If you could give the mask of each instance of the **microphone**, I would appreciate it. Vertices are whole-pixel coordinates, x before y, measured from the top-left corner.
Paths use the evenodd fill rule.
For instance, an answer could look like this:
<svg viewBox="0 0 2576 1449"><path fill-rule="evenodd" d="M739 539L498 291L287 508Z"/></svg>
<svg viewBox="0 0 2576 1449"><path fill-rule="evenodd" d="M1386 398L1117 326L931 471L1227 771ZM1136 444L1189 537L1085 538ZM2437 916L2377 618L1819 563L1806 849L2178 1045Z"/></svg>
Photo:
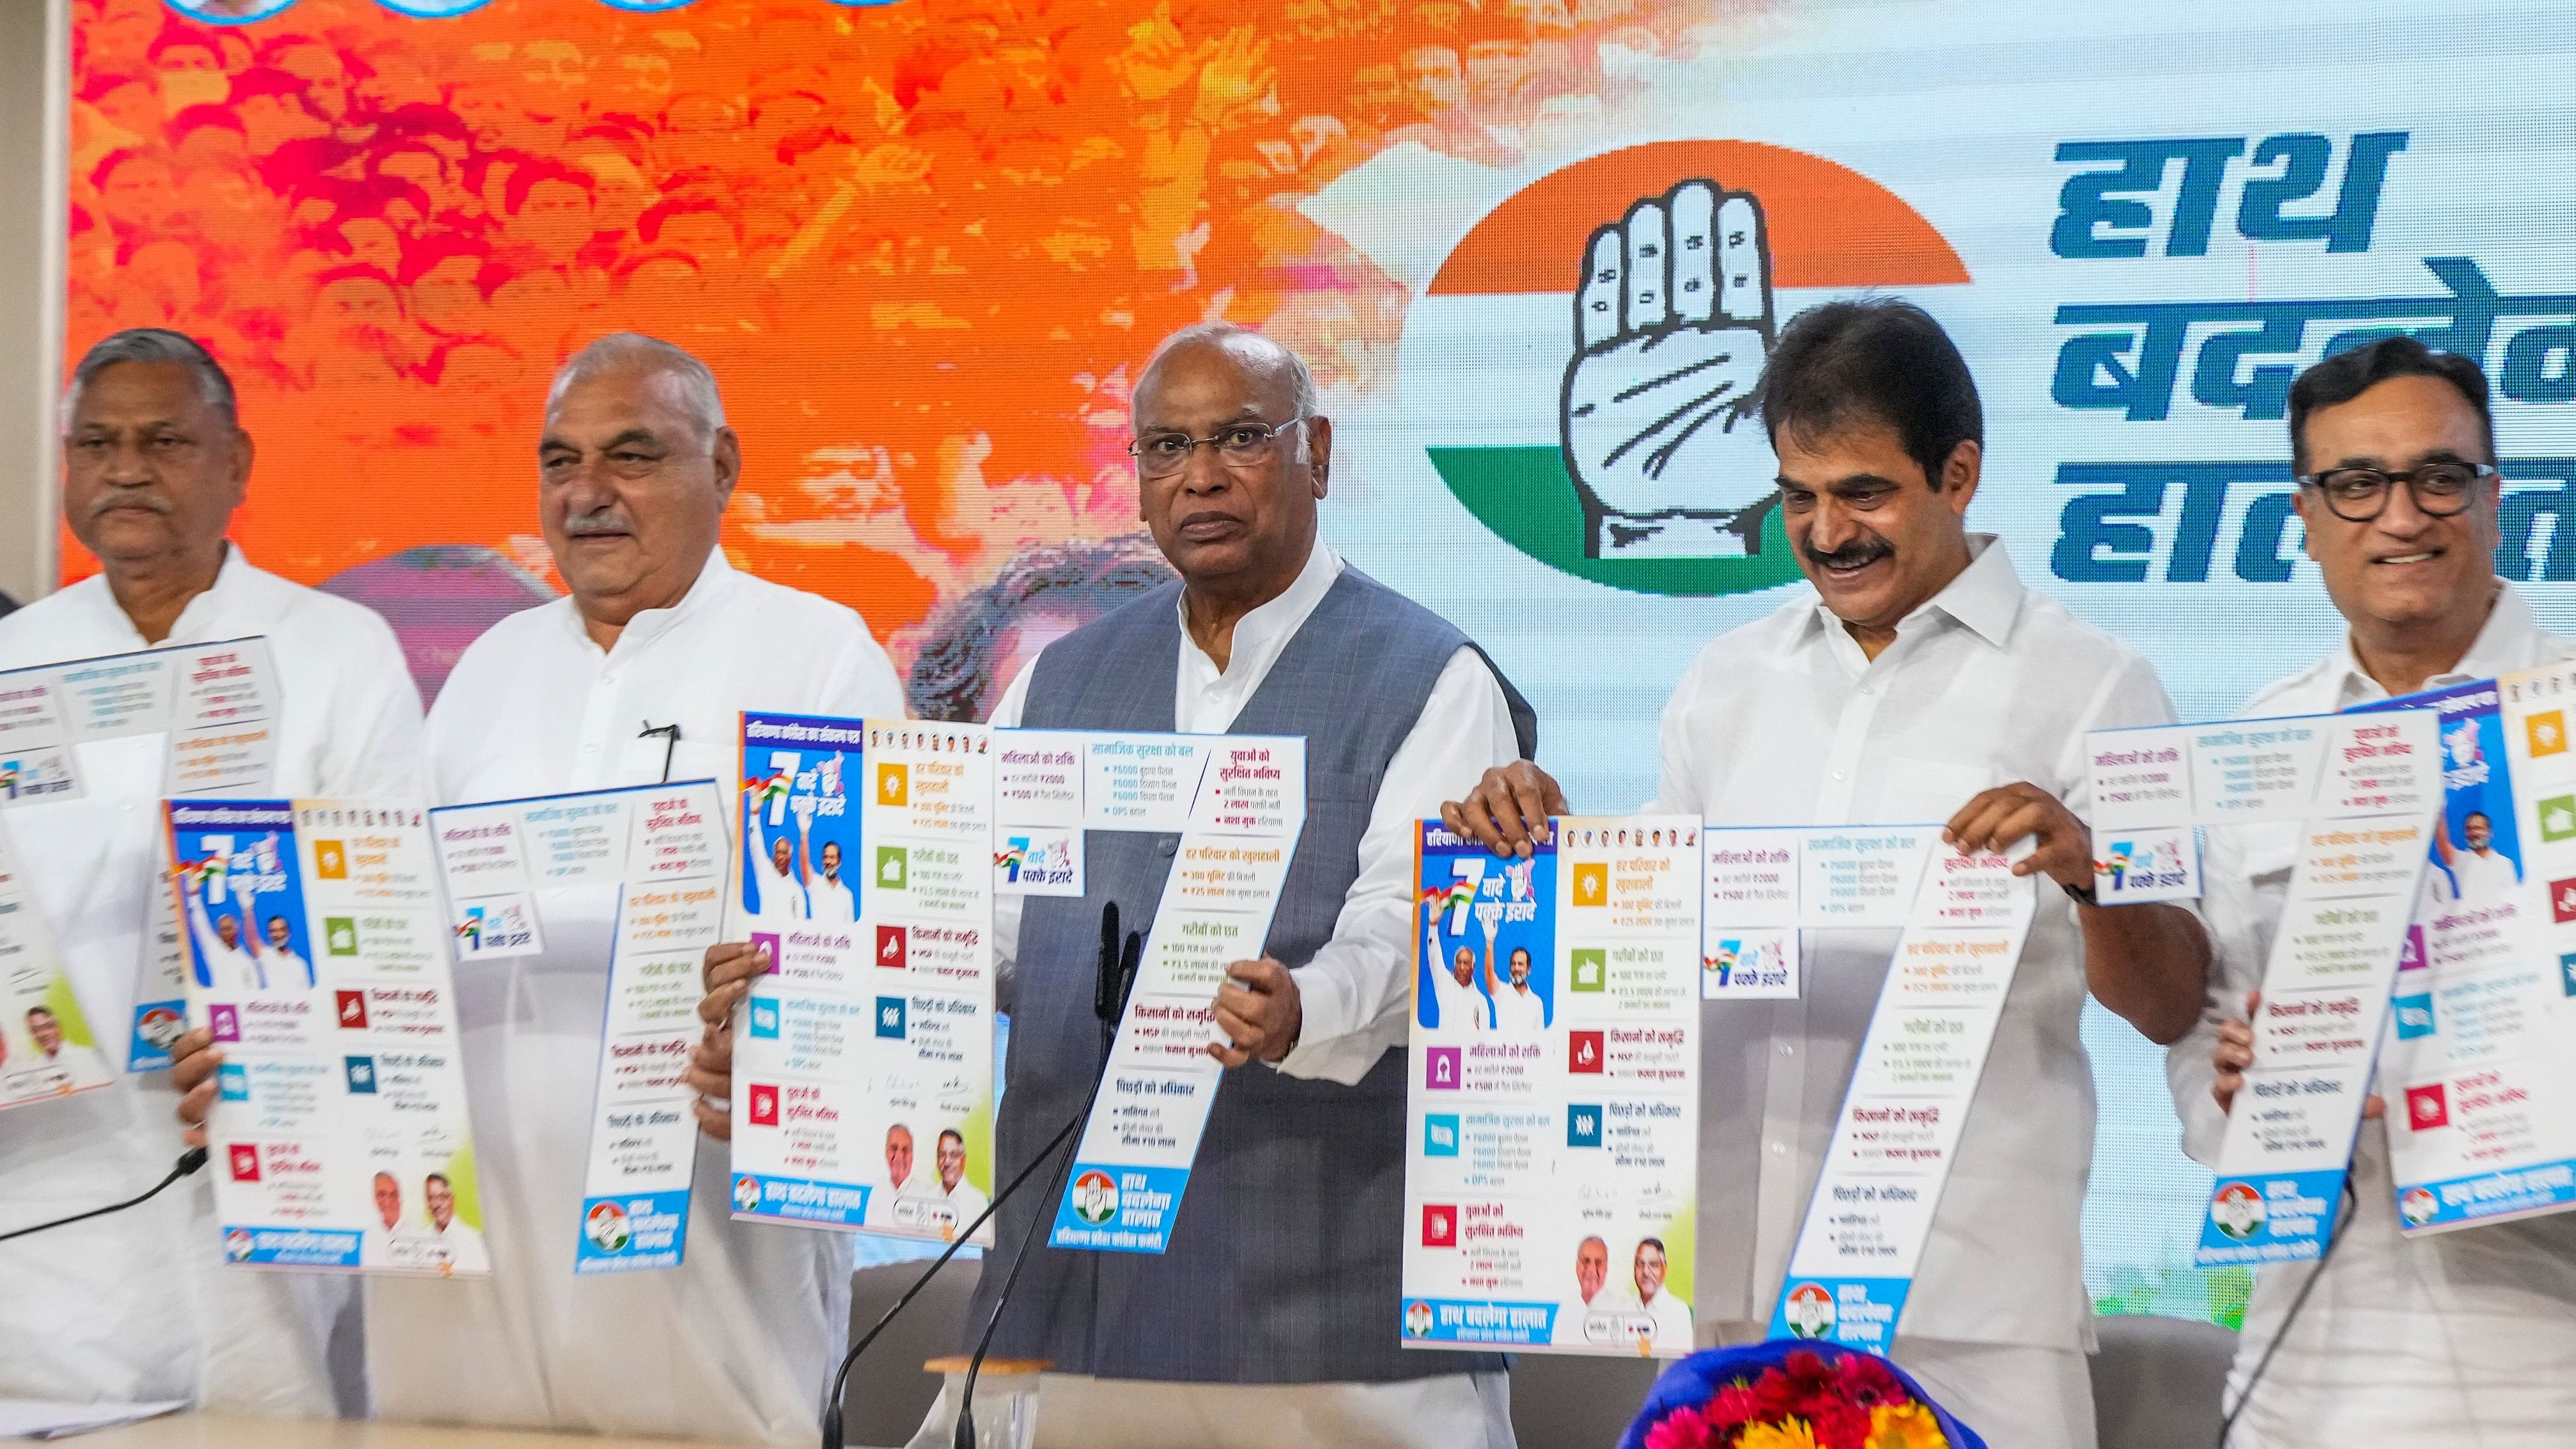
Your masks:
<svg viewBox="0 0 2576 1449"><path fill-rule="evenodd" d="M1027 1183L1036 1170L1078 1133L1086 1121L1099 1086L1095 1080L1091 1097L993 1198L981 1214L965 1228L863 1336L847 1352L834 1377L822 1414L821 1449L845 1449L845 1387L858 1359L986 1222ZM1129 936L1121 953L1118 905L1113 899L1103 905L1094 1008L1103 1025L1102 1056L1104 1067L1141 951L1141 937Z"/></svg>
<svg viewBox="0 0 2576 1449"><path fill-rule="evenodd" d="M968 1368L952 1439L952 1449L977 1449L972 1417L973 1398L982 1367L1039 1225L1046 1221L1042 1208L1019 1243L1014 1259ZM1102 1068L1073 1122L1084 1123L1097 1100L1114 1042L1115 1031L1140 966L1143 934L1130 932L1117 958L1114 978L1104 971L1104 983L1108 989L1094 1002L1103 1022ZM1060 1189L1074 1155L1069 1152L1059 1163L1047 1196ZM1110 937L1104 932L1104 948Z"/></svg>
<svg viewBox="0 0 2576 1449"><path fill-rule="evenodd" d="M134 1207L154 1197L180 1179L201 1169L208 1160L208 1148L192 1146L181 1154L168 1174L154 1187L131 1199L36 1225L0 1233L0 1243Z"/></svg>

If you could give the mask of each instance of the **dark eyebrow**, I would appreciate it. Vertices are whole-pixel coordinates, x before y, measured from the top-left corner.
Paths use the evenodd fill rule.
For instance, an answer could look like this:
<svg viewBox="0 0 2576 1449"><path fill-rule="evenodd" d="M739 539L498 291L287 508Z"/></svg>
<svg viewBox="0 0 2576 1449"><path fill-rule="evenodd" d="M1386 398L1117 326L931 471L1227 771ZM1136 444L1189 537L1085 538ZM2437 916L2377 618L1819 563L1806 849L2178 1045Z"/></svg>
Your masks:
<svg viewBox="0 0 2576 1449"><path fill-rule="evenodd" d="M2430 448L2415 457L2409 468L2438 463L2456 463L2479 466L2479 460L2471 459L2446 446ZM2386 472L2389 466L2373 454L2372 456L2348 456L2325 468L2316 470L2321 473L2360 468Z"/></svg>
<svg viewBox="0 0 2576 1449"><path fill-rule="evenodd" d="M1819 486L1807 485L1782 474L1774 480L1784 490L1794 488L1804 491L1830 491L1840 494L1875 488L1900 488L1904 486L1900 481L1869 473L1856 473Z"/></svg>
<svg viewBox="0 0 2576 1449"><path fill-rule="evenodd" d="M638 443L654 446L665 446L660 438L649 428L635 426L616 435L600 446L599 452L607 452ZM571 452L577 455L584 451L580 445L565 439L549 435L540 439L539 454L557 451Z"/></svg>

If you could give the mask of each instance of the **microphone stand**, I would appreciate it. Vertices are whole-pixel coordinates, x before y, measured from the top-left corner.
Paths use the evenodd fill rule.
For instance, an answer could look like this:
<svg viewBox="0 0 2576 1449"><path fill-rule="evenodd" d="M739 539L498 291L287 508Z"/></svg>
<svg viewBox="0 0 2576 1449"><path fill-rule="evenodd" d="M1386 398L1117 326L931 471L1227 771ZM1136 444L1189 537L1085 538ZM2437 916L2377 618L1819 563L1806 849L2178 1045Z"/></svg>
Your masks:
<svg viewBox="0 0 2576 1449"><path fill-rule="evenodd" d="M1101 1067L1074 1122L1085 1122L1097 1100L1114 1044L1117 1027L1140 964L1143 934L1130 931L1118 959L1114 980L1106 975L1094 1006L1101 1019ZM1025 1232L968 1368L952 1439L953 1449L977 1449L971 1407L980 1372L1038 1228L1046 1219L1041 1209ZM1075 1155L1069 1152L1059 1161L1048 1196L1060 1188Z"/></svg>
<svg viewBox="0 0 2576 1449"><path fill-rule="evenodd" d="M192 1146L182 1153L166 1176L151 1189L124 1201L35 1225L0 1233L0 1243L131 1208L151 1199L180 1179L201 1169L208 1160L208 1148Z"/></svg>
<svg viewBox="0 0 2576 1449"><path fill-rule="evenodd" d="M1086 1122L1099 1090L1096 1079L1089 1099L999 1192L973 1222L956 1234L950 1244L845 1355L836 1372L821 1417L821 1449L843 1449L845 1437L844 1399L847 1382L858 1359L968 1242L1057 1150L1072 1140ZM1102 1025L1101 1053L1104 1067L1141 952L1142 937L1130 934L1122 950L1116 901L1104 902L1094 1007Z"/></svg>

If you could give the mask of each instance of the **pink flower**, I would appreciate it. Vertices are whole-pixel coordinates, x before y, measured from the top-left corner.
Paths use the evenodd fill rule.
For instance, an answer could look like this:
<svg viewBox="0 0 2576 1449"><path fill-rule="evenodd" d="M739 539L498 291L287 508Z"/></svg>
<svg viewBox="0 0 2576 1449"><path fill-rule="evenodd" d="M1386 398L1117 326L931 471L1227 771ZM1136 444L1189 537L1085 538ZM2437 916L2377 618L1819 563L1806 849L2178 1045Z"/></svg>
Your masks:
<svg viewBox="0 0 2576 1449"><path fill-rule="evenodd" d="M1699 1410L1683 1407L1673 1411L1649 1430L1645 1442L1646 1449L1712 1449L1715 1443L1709 1423Z"/></svg>

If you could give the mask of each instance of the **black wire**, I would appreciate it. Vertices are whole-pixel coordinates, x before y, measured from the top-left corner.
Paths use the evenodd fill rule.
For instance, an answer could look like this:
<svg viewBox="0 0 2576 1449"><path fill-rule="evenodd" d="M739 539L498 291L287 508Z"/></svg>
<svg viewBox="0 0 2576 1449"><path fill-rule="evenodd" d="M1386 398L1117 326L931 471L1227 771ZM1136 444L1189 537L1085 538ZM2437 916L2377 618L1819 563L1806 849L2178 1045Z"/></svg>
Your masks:
<svg viewBox="0 0 2576 1449"><path fill-rule="evenodd" d="M2348 1207L2316 1262L2314 1270L2295 1296L2278 1329L2237 1398L2235 1405L2224 1416L2215 1449L2224 1449L2238 1419L2249 1403L2274 1357L2287 1340L2308 1298L2323 1277L2336 1248L2349 1232L2358 1207L2357 1194L2351 1184L2348 1165L2341 1199Z"/></svg>
<svg viewBox="0 0 2576 1449"><path fill-rule="evenodd" d="M839 1449L843 1441L843 1402L847 1381L859 1357L1000 1207L1039 1166L1087 1120L1088 1110L1072 1118L993 1199L973 1222L964 1228L880 1319L848 1350L836 1374L823 1413L825 1449Z"/></svg>
<svg viewBox="0 0 2576 1449"><path fill-rule="evenodd" d="M1025 1266L1037 1228L1048 1220L1043 1206L1054 1198L1074 1158L1069 1152L1059 1162L1047 1192L1040 1197L1040 1210L1034 1214L996 1300L994 1309L971 1360L961 1393L959 1412L952 1438L954 1449L974 1449L975 1437L972 1419L973 1396L982 1367L1019 1274ZM1091 1106L1087 1105L1080 1120L1088 1120Z"/></svg>
<svg viewBox="0 0 2576 1449"><path fill-rule="evenodd" d="M0 1233L0 1242L6 1241L131 1208L151 1199L182 1178L200 1170L209 1158L205 1147L191 1147L181 1154L168 1174L154 1187L131 1199L44 1223Z"/></svg>

